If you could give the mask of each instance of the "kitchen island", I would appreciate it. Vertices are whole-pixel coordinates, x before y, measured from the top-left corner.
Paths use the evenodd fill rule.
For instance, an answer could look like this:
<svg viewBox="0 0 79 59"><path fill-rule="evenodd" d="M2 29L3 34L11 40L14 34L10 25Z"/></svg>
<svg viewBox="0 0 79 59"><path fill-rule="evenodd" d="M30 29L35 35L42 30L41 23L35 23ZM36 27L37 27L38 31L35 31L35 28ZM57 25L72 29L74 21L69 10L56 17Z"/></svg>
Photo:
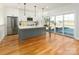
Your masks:
<svg viewBox="0 0 79 59"><path fill-rule="evenodd" d="M45 34L46 30L44 26L26 26L28 27L24 26L26 27L19 27L19 31L18 32L20 40L21 41L27 40L28 38L40 35Z"/></svg>

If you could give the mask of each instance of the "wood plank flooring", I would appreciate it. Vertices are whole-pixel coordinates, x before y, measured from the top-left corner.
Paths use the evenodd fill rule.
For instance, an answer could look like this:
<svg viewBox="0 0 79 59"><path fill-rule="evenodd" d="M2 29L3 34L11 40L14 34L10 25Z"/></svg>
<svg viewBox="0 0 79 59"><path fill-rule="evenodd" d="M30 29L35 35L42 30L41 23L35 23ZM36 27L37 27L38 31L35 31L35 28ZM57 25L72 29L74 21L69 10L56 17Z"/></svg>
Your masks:
<svg viewBox="0 0 79 59"><path fill-rule="evenodd" d="M46 32L46 35L42 35L34 37L28 39L27 38L25 42L21 43L19 40L18 35L16 35L6 36L3 41L0 42L0 55L75 55L79 54L79 41L68 37L55 34L51 33L51 37L48 32L47 34Z"/></svg>

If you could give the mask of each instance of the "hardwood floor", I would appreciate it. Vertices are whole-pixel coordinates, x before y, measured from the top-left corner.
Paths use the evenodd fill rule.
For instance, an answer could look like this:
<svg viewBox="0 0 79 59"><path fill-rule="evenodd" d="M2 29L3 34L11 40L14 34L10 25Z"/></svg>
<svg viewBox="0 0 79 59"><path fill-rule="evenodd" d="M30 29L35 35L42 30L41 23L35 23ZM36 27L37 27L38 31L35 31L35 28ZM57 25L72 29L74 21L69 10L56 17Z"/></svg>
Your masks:
<svg viewBox="0 0 79 59"><path fill-rule="evenodd" d="M50 37L49 33L46 33L46 35L42 35L34 37L27 39L24 43L20 43L19 40L18 35L6 36L3 41L0 42L0 55L71 55L75 54L73 55L79 54L79 41L71 38L59 35L55 34L52 33Z"/></svg>

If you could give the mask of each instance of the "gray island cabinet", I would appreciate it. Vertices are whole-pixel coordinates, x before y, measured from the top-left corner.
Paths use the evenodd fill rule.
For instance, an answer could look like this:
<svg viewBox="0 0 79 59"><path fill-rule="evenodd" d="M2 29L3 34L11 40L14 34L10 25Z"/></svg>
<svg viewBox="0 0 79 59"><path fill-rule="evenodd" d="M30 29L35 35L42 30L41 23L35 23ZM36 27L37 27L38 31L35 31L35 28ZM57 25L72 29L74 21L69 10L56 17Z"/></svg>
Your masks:
<svg viewBox="0 0 79 59"><path fill-rule="evenodd" d="M20 41L23 41L28 39L28 38L36 36L41 35L46 33L46 31L45 27L22 27L24 28L19 28L18 34L19 34Z"/></svg>

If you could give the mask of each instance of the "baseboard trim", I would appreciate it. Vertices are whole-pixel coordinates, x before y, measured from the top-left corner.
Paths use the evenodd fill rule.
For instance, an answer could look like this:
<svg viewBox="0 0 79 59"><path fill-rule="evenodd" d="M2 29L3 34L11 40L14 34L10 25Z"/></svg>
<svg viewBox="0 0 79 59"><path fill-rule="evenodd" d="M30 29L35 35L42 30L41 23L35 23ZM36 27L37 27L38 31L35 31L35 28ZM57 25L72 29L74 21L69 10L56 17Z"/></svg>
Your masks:
<svg viewBox="0 0 79 59"><path fill-rule="evenodd" d="M4 39L5 35L4 35L0 38L0 42Z"/></svg>
<svg viewBox="0 0 79 59"><path fill-rule="evenodd" d="M79 37L75 37L76 40L79 40Z"/></svg>

